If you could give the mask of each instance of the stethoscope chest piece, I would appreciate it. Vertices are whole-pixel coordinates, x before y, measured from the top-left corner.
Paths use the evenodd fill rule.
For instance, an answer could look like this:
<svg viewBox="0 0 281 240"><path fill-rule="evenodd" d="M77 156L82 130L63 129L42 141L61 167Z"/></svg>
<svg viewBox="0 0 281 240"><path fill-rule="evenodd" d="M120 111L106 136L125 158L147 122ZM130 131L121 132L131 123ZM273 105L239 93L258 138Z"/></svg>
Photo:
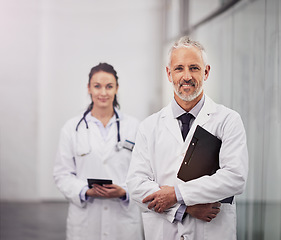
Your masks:
<svg viewBox="0 0 281 240"><path fill-rule="evenodd" d="M121 141L119 141L118 143L117 141L116 147L115 147L117 152L121 150L123 147L123 145Z"/></svg>

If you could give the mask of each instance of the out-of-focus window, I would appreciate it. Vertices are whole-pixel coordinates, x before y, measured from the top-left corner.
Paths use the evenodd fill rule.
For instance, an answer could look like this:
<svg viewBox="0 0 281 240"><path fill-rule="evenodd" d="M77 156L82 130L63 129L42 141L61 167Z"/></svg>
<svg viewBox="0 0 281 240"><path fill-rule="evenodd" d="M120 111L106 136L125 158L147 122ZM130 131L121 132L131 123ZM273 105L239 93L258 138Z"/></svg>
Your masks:
<svg viewBox="0 0 281 240"><path fill-rule="evenodd" d="M168 43L171 40L176 38L181 35L187 34L200 25L223 12L236 3L241 0L165 0L165 34L165 39Z"/></svg>

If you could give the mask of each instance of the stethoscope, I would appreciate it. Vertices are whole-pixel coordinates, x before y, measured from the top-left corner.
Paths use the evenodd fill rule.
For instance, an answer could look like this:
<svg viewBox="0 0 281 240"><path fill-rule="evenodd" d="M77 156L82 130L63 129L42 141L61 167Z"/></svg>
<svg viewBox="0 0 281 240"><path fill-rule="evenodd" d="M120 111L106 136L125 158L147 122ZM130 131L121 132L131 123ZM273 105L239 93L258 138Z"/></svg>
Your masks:
<svg viewBox="0 0 281 240"><path fill-rule="evenodd" d="M118 114L116 110L114 108L114 113L116 117L117 133L117 143L115 149L116 147L116 151L120 151L123 147L122 142L121 144L120 131L120 119ZM87 131L89 128L86 118L86 115L92 110L87 110L83 115L83 116L78 123L76 127L76 132L78 132L78 128L82 121L84 121L86 126Z"/></svg>

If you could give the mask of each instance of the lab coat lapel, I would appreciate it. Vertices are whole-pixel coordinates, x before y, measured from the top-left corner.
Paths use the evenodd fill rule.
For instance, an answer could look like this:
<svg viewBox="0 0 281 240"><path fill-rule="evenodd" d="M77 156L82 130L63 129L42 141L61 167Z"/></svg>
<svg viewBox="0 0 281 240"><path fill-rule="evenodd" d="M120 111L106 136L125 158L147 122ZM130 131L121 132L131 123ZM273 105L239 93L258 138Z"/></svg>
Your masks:
<svg viewBox="0 0 281 240"><path fill-rule="evenodd" d="M90 139L90 131L86 126L84 121L82 121L79 126L78 131L76 131L76 154L79 156L83 156L88 154L91 152Z"/></svg>
<svg viewBox="0 0 281 240"><path fill-rule="evenodd" d="M163 113L162 118L166 127L165 130L169 131L171 135L173 135L180 144L184 143L183 142L181 132L177 119L174 118L172 111L171 104L170 104L164 109Z"/></svg>
<svg viewBox="0 0 281 240"><path fill-rule="evenodd" d="M103 156L102 158L104 163L108 162L111 158L116 152L115 149L117 141L117 133L116 122L114 121L111 126L105 141L103 141L104 146L103 151Z"/></svg>
<svg viewBox="0 0 281 240"><path fill-rule="evenodd" d="M104 141L103 156L102 158L104 163L108 162L114 155L116 155L117 136L117 124L115 119L114 119L111 126L105 141ZM121 142L125 140L121 138L123 134L121 134L122 129L121 122L123 118L123 116L121 112L120 113L118 109L115 109L117 112L119 116L120 122L120 132Z"/></svg>

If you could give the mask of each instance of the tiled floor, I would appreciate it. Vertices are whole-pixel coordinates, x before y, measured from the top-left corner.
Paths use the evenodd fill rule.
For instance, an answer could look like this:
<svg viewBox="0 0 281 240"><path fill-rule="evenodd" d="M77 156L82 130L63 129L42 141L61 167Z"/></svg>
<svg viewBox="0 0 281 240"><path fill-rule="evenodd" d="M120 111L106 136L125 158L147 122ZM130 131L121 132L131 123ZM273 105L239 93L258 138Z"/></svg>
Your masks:
<svg viewBox="0 0 281 240"><path fill-rule="evenodd" d="M68 208L68 203L66 202L21 203L12 203L0 202L0 240L65 240L65 236L66 220ZM237 205L237 236L238 240L280 240L280 230L281 204L279 203L275 204L241 203Z"/></svg>
<svg viewBox="0 0 281 240"><path fill-rule="evenodd" d="M68 204L64 202L33 203L8 203L0 202L0 239L3 240L65 240L65 229L66 219Z"/></svg>

